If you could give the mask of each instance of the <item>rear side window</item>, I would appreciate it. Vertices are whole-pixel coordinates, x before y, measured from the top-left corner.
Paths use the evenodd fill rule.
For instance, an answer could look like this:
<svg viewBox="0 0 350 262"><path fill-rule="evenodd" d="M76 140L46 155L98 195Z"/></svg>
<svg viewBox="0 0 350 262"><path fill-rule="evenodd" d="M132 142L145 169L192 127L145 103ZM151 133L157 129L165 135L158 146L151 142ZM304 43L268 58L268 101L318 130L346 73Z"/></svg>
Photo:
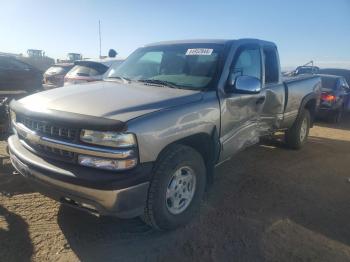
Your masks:
<svg viewBox="0 0 350 262"><path fill-rule="evenodd" d="M87 76L85 77L91 76L95 76L104 74L107 70L109 68L101 64L88 64L86 65L76 65L71 69L67 75L70 76Z"/></svg>
<svg viewBox="0 0 350 262"><path fill-rule="evenodd" d="M336 90L337 86L338 78L328 77L322 77L322 89L329 89Z"/></svg>
<svg viewBox="0 0 350 262"><path fill-rule="evenodd" d="M260 52L259 48L243 48L245 49L241 50L231 70L231 71L235 76L235 78L239 76L250 76L255 77L259 79L261 79L261 59Z"/></svg>
<svg viewBox="0 0 350 262"><path fill-rule="evenodd" d="M9 67L10 69L19 70L26 70L30 69L30 66L24 63L23 63L20 61L13 59L15 60L10 60L9 63Z"/></svg>
<svg viewBox="0 0 350 262"><path fill-rule="evenodd" d="M11 59L4 58L6 59L0 59L0 69L15 70L25 70L30 69L30 66L27 64L22 62L15 59Z"/></svg>
<svg viewBox="0 0 350 262"><path fill-rule="evenodd" d="M52 67L51 67L44 73L49 74L61 74L65 73L65 68L63 67L58 66L54 66Z"/></svg>
<svg viewBox="0 0 350 262"><path fill-rule="evenodd" d="M277 83L279 80L279 65L278 61L277 50L274 48L264 48L263 53L265 69L265 82L266 84L273 83Z"/></svg>

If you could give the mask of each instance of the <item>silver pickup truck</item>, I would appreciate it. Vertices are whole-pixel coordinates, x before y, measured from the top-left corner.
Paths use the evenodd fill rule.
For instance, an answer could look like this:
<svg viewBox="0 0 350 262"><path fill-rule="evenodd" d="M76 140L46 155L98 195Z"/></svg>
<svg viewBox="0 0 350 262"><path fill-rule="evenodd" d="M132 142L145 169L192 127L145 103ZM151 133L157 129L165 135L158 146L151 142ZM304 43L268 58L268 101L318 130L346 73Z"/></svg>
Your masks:
<svg viewBox="0 0 350 262"><path fill-rule="evenodd" d="M10 103L10 112L14 134L7 140L13 166L44 194L71 206L101 215L111 215L123 218L140 216L155 229L166 230L185 224L199 208L206 186L213 178L215 167L246 147L258 143L260 137L271 135L277 131L284 131L286 144L291 148L298 149L306 142L319 102L321 80L316 76L302 76L282 80L277 49L274 43L253 39L235 40L198 40L155 43L135 50L118 68L113 67L106 73L104 81L61 88L38 93Z"/></svg>

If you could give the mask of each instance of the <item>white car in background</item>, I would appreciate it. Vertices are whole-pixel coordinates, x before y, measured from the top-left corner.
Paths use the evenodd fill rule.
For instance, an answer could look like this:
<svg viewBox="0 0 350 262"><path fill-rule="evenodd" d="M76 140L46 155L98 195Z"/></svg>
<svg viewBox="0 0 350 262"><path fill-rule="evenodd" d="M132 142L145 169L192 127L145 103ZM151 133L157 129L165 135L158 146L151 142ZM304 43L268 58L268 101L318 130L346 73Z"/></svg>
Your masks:
<svg viewBox="0 0 350 262"><path fill-rule="evenodd" d="M94 59L74 61L74 66L66 75L64 79L64 86L96 81L102 80L104 74L112 65L116 65L120 64L125 60L109 58L104 59Z"/></svg>

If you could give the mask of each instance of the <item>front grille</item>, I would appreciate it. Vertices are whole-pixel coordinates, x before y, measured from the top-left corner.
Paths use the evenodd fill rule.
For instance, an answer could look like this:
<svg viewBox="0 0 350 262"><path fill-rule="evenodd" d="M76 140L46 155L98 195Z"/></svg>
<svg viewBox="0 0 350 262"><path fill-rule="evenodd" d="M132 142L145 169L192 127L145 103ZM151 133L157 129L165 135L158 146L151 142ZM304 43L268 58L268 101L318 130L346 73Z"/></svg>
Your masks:
<svg viewBox="0 0 350 262"><path fill-rule="evenodd" d="M34 146L36 150L43 154L43 153L47 156L60 159L61 160L72 161L76 155L72 152L60 149L47 146L43 145L36 145Z"/></svg>
<svg viewBox="0 0 350 262"><path fill-rule="evenodd" d="M29 129L36 132L49 137L58 138L71 141L75 140L76 137L79 130L70 128L60 126L43 121L39 120L37 120L27 117L21 116L17 116L16 119L17 123L21 123Z"/></svg>
<svg viewBox="0 0 350 262"><path fill-rule="evenodd" d="M71 128L65 127L45 121L35 119L31 118L21 115L16 115L16 122L22 124L29 129L45 137L71 142L77 141L76 140L80 130ZM20 137L20 138L25 140L29 147L42 156L64 161L66 162L70 162L74 161L76 157L75 153L68 151L52 147L34 143L34 144L24 138Z"/></svg>

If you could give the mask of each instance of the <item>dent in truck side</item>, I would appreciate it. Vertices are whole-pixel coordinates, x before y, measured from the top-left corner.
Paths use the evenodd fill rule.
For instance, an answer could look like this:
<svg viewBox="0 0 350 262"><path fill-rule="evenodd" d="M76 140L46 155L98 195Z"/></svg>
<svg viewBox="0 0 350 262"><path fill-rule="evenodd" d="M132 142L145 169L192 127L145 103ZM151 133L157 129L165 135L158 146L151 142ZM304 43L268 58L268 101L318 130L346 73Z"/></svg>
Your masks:
<svg viewBox="0 0 350 262"><path fill-rule="evenodd" d="M261 92L256 94L241 94L233 92L228 94L225 89L227 80L231 71L238 61L244 51L249 50L256 53L256 57L260 70L257 75L261 82L264 83L265 70L264 63L265 62L262 51L264 45L275 47L272 43L266 42L257 43L255 40L240 40L234 42L229 53L219 82L218 91L221 107L221 141L223 150L219 161L223 161L242 149L250 145L257 143L264 129L269 130L273 126L271 122L275 122L276 118L280 117L281 111L284 101L284 90L281 91L282 84L279 83L275 86L268 87L263 85Z"/></svg>

